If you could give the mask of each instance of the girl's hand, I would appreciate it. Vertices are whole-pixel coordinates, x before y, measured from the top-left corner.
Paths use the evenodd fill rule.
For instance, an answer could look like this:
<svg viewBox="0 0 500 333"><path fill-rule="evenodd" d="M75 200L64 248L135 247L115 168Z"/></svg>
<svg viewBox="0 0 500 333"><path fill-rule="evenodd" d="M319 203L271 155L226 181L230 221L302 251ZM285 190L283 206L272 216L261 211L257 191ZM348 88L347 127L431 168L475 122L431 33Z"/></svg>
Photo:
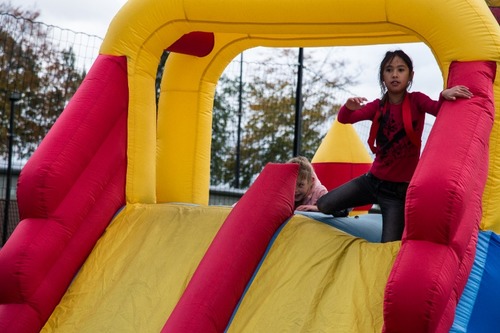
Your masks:
<svg viewBox="0 0 500 333"><path fill-rule="evenodd" d="M350 97L352 98L348 98L345 104L346 107L350 110L354 111L360 109L367 101L367 99L363 97Z"/></svg>
<svg viewBox="0 0 500 333"><path fill-rule="evenodd" d="M300 205L294 210L301 211L310 211L317 212L319 211L316 205Z"/></svg>
<svg viewBox="0 0 500 333"><path fill-rule="evenodd" d="M449 100L455 100L458 98L464 98L469 99L474 96L473 95L468 88L468 87L462 85L459 85L443 90L441 94L444 99Z"/></svg>

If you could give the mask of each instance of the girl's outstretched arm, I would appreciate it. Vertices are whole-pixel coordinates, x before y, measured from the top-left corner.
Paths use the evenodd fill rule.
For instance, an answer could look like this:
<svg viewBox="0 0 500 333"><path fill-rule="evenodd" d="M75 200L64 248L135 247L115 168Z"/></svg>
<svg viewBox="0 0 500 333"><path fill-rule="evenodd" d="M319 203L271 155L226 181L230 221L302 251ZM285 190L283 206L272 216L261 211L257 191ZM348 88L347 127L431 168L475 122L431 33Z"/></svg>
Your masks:
<svg viewBox="0 0 500 333"><path fill-rule="evenodd" d="M346 107L350 110L354 111L360 109L367 101L367 99L363 97L350 97L352 98L348 98L345 104Z"/></svg>

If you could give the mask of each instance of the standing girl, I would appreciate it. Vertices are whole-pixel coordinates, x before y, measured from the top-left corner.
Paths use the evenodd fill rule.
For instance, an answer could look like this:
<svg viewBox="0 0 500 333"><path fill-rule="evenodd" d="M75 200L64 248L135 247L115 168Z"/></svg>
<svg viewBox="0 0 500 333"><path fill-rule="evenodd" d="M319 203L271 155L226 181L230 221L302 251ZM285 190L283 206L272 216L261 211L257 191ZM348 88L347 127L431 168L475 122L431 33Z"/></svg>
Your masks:
<svg viewBox="0 0 500 333"><path fill-rule="evenodd" d="M323 213L332 214L342 209L370 204L379 204L383 220L382 236L381 242L401 240L404 228L404 209L407 188L415 170L420 157L421 137L424 125L425 113L437 115L443 100L456 100L456 98L471 98L472 94L467 87L459 85L442 91L438 102L419 92L407 92L411 85L414 73L412 61L407 54L400 50L387 52L380 65L379 80L383 97L368 103L365 97L350 97L340 110L337 118L340 123L351 124L364 120L372 120L368 143L376 157L368 173L358 177L332 190L320 198L317 202L318 209Z"/></svg>

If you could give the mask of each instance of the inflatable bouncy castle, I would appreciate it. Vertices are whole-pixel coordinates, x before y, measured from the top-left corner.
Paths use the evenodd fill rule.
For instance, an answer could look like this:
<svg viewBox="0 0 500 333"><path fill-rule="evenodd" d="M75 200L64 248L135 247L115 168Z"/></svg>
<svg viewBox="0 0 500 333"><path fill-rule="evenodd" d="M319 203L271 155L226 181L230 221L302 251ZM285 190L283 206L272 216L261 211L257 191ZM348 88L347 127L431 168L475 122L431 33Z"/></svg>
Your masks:
<svg viewBox="0 0 500 333"><path fill-rule="evenodd" d="M0 332L234 332L497 332L500 263L500 141L498 64L500 60L500 29L491 10L483 0L452 1L342 0L279 1L161 0L129 0L111 22L98 56L80 88L20 174L17 199L22 220L0 252ZM475 95L472 99L443 104L409 188L406 206L406 228L401 242L383 243L336 227L344 221L323 223L310 216L293 213L293 197L297 165L269 164L234 208L208 206L212 107L216 83L224 69L240 52L253 47L307 47L363 45L422 41L432 50L447 86L466 84ZM164 50L169 50L157 109L155 86L157 68ZM314 159L316 168L328 168L330 162L320 149ZM362 228L363 218L347 217L345 225ZM362 158L351 165L368 163Z"/></svg>

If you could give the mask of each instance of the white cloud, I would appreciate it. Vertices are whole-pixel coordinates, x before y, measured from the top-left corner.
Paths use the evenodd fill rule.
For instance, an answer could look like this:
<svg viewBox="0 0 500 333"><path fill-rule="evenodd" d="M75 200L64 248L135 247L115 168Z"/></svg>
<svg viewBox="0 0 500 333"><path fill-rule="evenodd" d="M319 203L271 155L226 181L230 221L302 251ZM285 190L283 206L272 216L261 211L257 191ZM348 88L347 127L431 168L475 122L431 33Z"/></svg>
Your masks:
<svg viewBox="0 0 500 333"><path fill-rule="evenodd" d="M76 1L46 0L16 0L14 5L19 6L25 9L35 9L39 10L41 15L38 20L47 24L59 26L59 27L104 37L111 21L118 11L128 0L88 0L84 1L80 0Z"/></svg>

